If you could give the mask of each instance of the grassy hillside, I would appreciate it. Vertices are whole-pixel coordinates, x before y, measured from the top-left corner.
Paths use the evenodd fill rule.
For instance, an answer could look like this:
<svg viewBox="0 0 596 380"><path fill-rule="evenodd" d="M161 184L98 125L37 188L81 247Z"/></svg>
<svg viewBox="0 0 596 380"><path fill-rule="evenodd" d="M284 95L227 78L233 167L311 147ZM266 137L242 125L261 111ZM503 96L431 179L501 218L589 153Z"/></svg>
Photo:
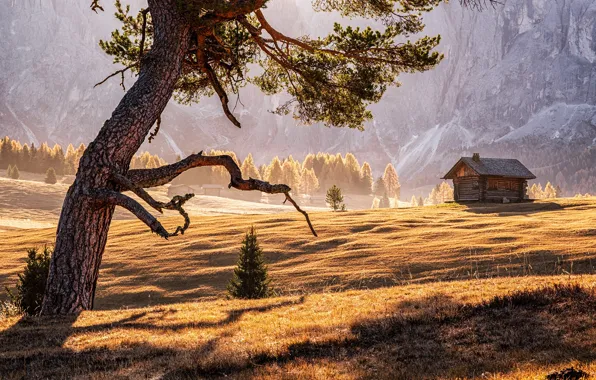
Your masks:
<svg viewBox="0 0 596 380"><path fill-rule="evenodd" d="M426 282L531 275L582 274L596 274L596 200L564 200L556 202L471 207L452 205L406 209L336 213L312 213L312 220L319 233L319 238L312 237L302 216L297 213L270 215L196 216L186 234L166 241L150 233L147 227L136 221L115 221L112 226L101 270L96 305L99 309L148 306L163 303L194 301L222 296L233 269L242 236L250 225L256 225L277 289L283 294L369 288ZM10 285L22 267L27 247L53 243L54 228L31 231L23 230L0 232L0 286ZM172 229L181 218L165 218L166 224Z"/></svg>
<svg viewBox="0 0 596 380"><path fill-rule="evenodd" d="M486 378L495 379L543 378L548 371L574 366L596 375L596 276L585 276L573 280L592 288L537 288L568 279L546 277L461 281L400 286L380 289L283 297L259 301L212 301L171 305L149 308L86 312L79 316L61 320L19 319L0 320L0 374L2 378L171 379L217 378L360 379ZM526 290L507 297L508 292Z"/></svg>
<svg viewBox="0 0 596 380"><path fill-rule="evenodd" d="M596 200L584 199L516 205L466 206L450 205L421 208L340 213L316 212L310 215L321 237L313 238L300 214L196 216L186 235L166 241L160 240L138 221L114 221L102 267L96 305L98 309L67 320L0 319L0 377L161 378L169 379L229 376L236 378L262 377L267 378L543 378L546 372L574 365L596 375ZM225 301L225 285L231 275L242 235L251 224L257 226L279 297L261 301ZM25 248L52 242L55 229L19 230L0 231L0 286L11 285L24 264ZM553 288L552 284L581 284L584 288ZM165 222L172 228L180 219L172 217Z"/></svg>

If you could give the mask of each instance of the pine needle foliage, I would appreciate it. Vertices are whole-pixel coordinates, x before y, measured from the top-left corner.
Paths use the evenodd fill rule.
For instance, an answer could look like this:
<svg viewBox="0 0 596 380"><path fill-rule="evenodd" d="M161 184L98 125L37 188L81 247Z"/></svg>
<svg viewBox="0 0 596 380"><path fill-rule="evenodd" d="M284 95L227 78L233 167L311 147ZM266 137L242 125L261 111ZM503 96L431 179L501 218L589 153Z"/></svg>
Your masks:
<svg viewBox="0 0 596 380"><path fill-rule="evenodd" d="M326 194L326 202L333 211L345 210L345 206L343 203L344 198L341 192L341 189L334 184L331 188L329 188Z"/></svg>
<svg viewBox="0 0 596 380"><path fill-rule="evenodd" d="M329 24L330 33L325 36L290 36L277 29L284 20L272 18L262 12L271 1L247 1L181 0L177 3L181 13L199 35L196 48L189 50L183 61L182 74L176 85L174 99L183 104L198 103L203 97L218 94L232 122L241 125L228 108L228 94L238 94L240 89L251 83L268 95L287 93L288 99L272 111L279 115L291 114L303 124L321 123L330 126L362 129L373 117L368 105L378 102L389 88L400 86L400 74L427 71L439 64L444 56L435 49L441 41L440 35L417 37L424 35L423 16L445 0L312 0L315 12L332 12L342 16L342 23ZM100 47L118 63L126 67L118 72L124 89L124 70L138 74L144 52L150 51L156 37L151 8L132 11L130 6L115 0L116 17L121 23L121 27L113 32L110 39L100 41ZM359 28L348 25L351 18L368 20L371 26ZM459 0L469 6L479 6L485 0ZM261 70L248 70L253 66L260 66Z"/></svg>
<svg viewBox="0 0 596 380"><path fill-rule="evenodd" d="M28 315L35 315L40 310L44 295L49 269L52 250L46 246L40 253L36 248L27 249L27 254L26 265L23 273L19 274L16 286L16 294L7 288L5 288L14 306Z"/></svg>
<svg viewBox="0 0 596 380"><path fill-rule="evenodd" d="M268 275L268 270L264 260L263 252L259 245L254 225L246 234L243 240L239 253L237 265L234 270L234 274L228 285L228 292L233 298L250 299L266 298L273 294L269 286L270 282Z"/></svg>

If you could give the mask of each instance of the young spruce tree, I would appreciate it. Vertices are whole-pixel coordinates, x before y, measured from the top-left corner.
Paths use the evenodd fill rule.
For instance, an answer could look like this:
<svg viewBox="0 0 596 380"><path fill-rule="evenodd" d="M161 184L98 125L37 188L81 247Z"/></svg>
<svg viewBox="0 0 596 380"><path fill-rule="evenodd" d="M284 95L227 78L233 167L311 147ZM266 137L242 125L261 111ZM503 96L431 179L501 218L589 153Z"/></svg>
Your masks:
<svg viewBox="0 0 596 380"><path fill-rule="evenodd" d="M333 211L345 210L345 206L343 203L343 196L340 188L334 185L330 188L329 188L326 194L326 202Z"/></svg>
<svg viewBox="0 0 596 380"><path fill-rule="evenodd" d="M42 251L38 253L37 249L33 248L27 251L28 256L26 260L26 265L23 273L18 275L18 280L16 286L16 294L11 292L8 288L6 289L13 305L14 305L28 315L34 315L39 313L45 292L52 250L46 246Z"/></svg>
<svg viewBox="0 0 596 380"><path fill-rule="evenodd" d="M382 197L380 203L379 208L390 208L390 201L389 197L388 197L386 192L385 192Z"/></svg>
<svg viewBox="0 0 596 380"><path fill-rule="evenodd" d="M254 299L269 297L272 293L269 287L270 281L268 277L268 271L264 261L263 253L258 243L255 229L252 226L247 233L242 243L236 268L235 268L233 277L228 285L228 291L231 296L235 298Z"/></svg>

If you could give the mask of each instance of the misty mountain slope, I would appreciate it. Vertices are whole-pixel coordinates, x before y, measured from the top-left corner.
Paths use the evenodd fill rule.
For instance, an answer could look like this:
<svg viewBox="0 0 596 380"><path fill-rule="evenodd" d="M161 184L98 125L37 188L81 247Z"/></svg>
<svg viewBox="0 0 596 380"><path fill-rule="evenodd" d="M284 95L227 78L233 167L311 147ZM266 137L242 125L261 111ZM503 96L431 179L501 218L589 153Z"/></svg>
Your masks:
<svg viewBox="0 0 596 380"><path fill-rule="evenodd" d="M582 155L583 162L566 169L569 177L585 167L596 166L588 149L596 143L596 65L596 4L589 0L506 0L503 5L479 13L463 9L455 2L441 6L426 17L428 35L442 34L440 49L447 57L437 68L426 73L403 75L401 88L390 89L379 104L371 106L376 119L363 132L315 126L300 126L293 118L276 116L269 112L281 101L279 96L266 97L253 87L244 88L235 111L244 126L242 130L234 129L223 115L216 100L207 99L191 107L171 103L166 109L162 131L153 144L142 147L172 159L176 155L212 148L235 150L241 157L251 151L260 162L275 155L303 157L306 153L320 151L351 151L372 164L377 173L388 160L394 162L407 188L436 182L457 156L479 150L481 154L519 157L538 167L556 165L563 151ZM64 144L90 141L123 95L116 78L94 90L94 84L116 69L96 44L100 38L106 38L117 25L110 11L97 15L90 11L86 0L79 0L73 6L64 0L42 1L0 1L0 98L0 133L26 141L48 141ZM327 33L337 15L313 13L308 2L296 0L274 0L267 10L273 25L292 35ZM560 170L543 173L542 181L553 180ZM590 191L590 184L583 183L581 191ZM137 8L142 2L135 0Z"/></svg>

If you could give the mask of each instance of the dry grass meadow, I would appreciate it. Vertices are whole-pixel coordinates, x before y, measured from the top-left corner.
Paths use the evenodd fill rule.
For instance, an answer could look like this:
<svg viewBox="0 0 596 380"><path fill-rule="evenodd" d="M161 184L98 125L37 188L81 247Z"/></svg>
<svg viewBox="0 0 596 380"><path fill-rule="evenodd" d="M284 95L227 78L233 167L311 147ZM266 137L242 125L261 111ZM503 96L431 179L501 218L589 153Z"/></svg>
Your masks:
<svg viewBox="0 0 596 380"><path fill-rule="evenodd" d="M596 376L596 199L586 199L566 199L523 204L462 206L458 205L337 213L312 211L311 216L320 237L311 237L303 217L296 213L265 215L196 215L186 235L165 241L151 234L145 226L134 220L117 220L113 223L101 270L95 310L68 319L0 318L0 378L143 378L166 379L217 378L415 379L434 378L542 379L550 371L574 366ZM8 201L0 185L0 217L23 220L28 214L32 227L3 225L0 230L0 287L12 286L24 263L25 248L52 243L55 228L40 228L46 211L33 204L28 210L23 204ZM225 286L231 276L242 235L251 224L258 229L278 297L256 301L226 300ZM180 218L164 218L166 226L174 227Z"/></svg>

